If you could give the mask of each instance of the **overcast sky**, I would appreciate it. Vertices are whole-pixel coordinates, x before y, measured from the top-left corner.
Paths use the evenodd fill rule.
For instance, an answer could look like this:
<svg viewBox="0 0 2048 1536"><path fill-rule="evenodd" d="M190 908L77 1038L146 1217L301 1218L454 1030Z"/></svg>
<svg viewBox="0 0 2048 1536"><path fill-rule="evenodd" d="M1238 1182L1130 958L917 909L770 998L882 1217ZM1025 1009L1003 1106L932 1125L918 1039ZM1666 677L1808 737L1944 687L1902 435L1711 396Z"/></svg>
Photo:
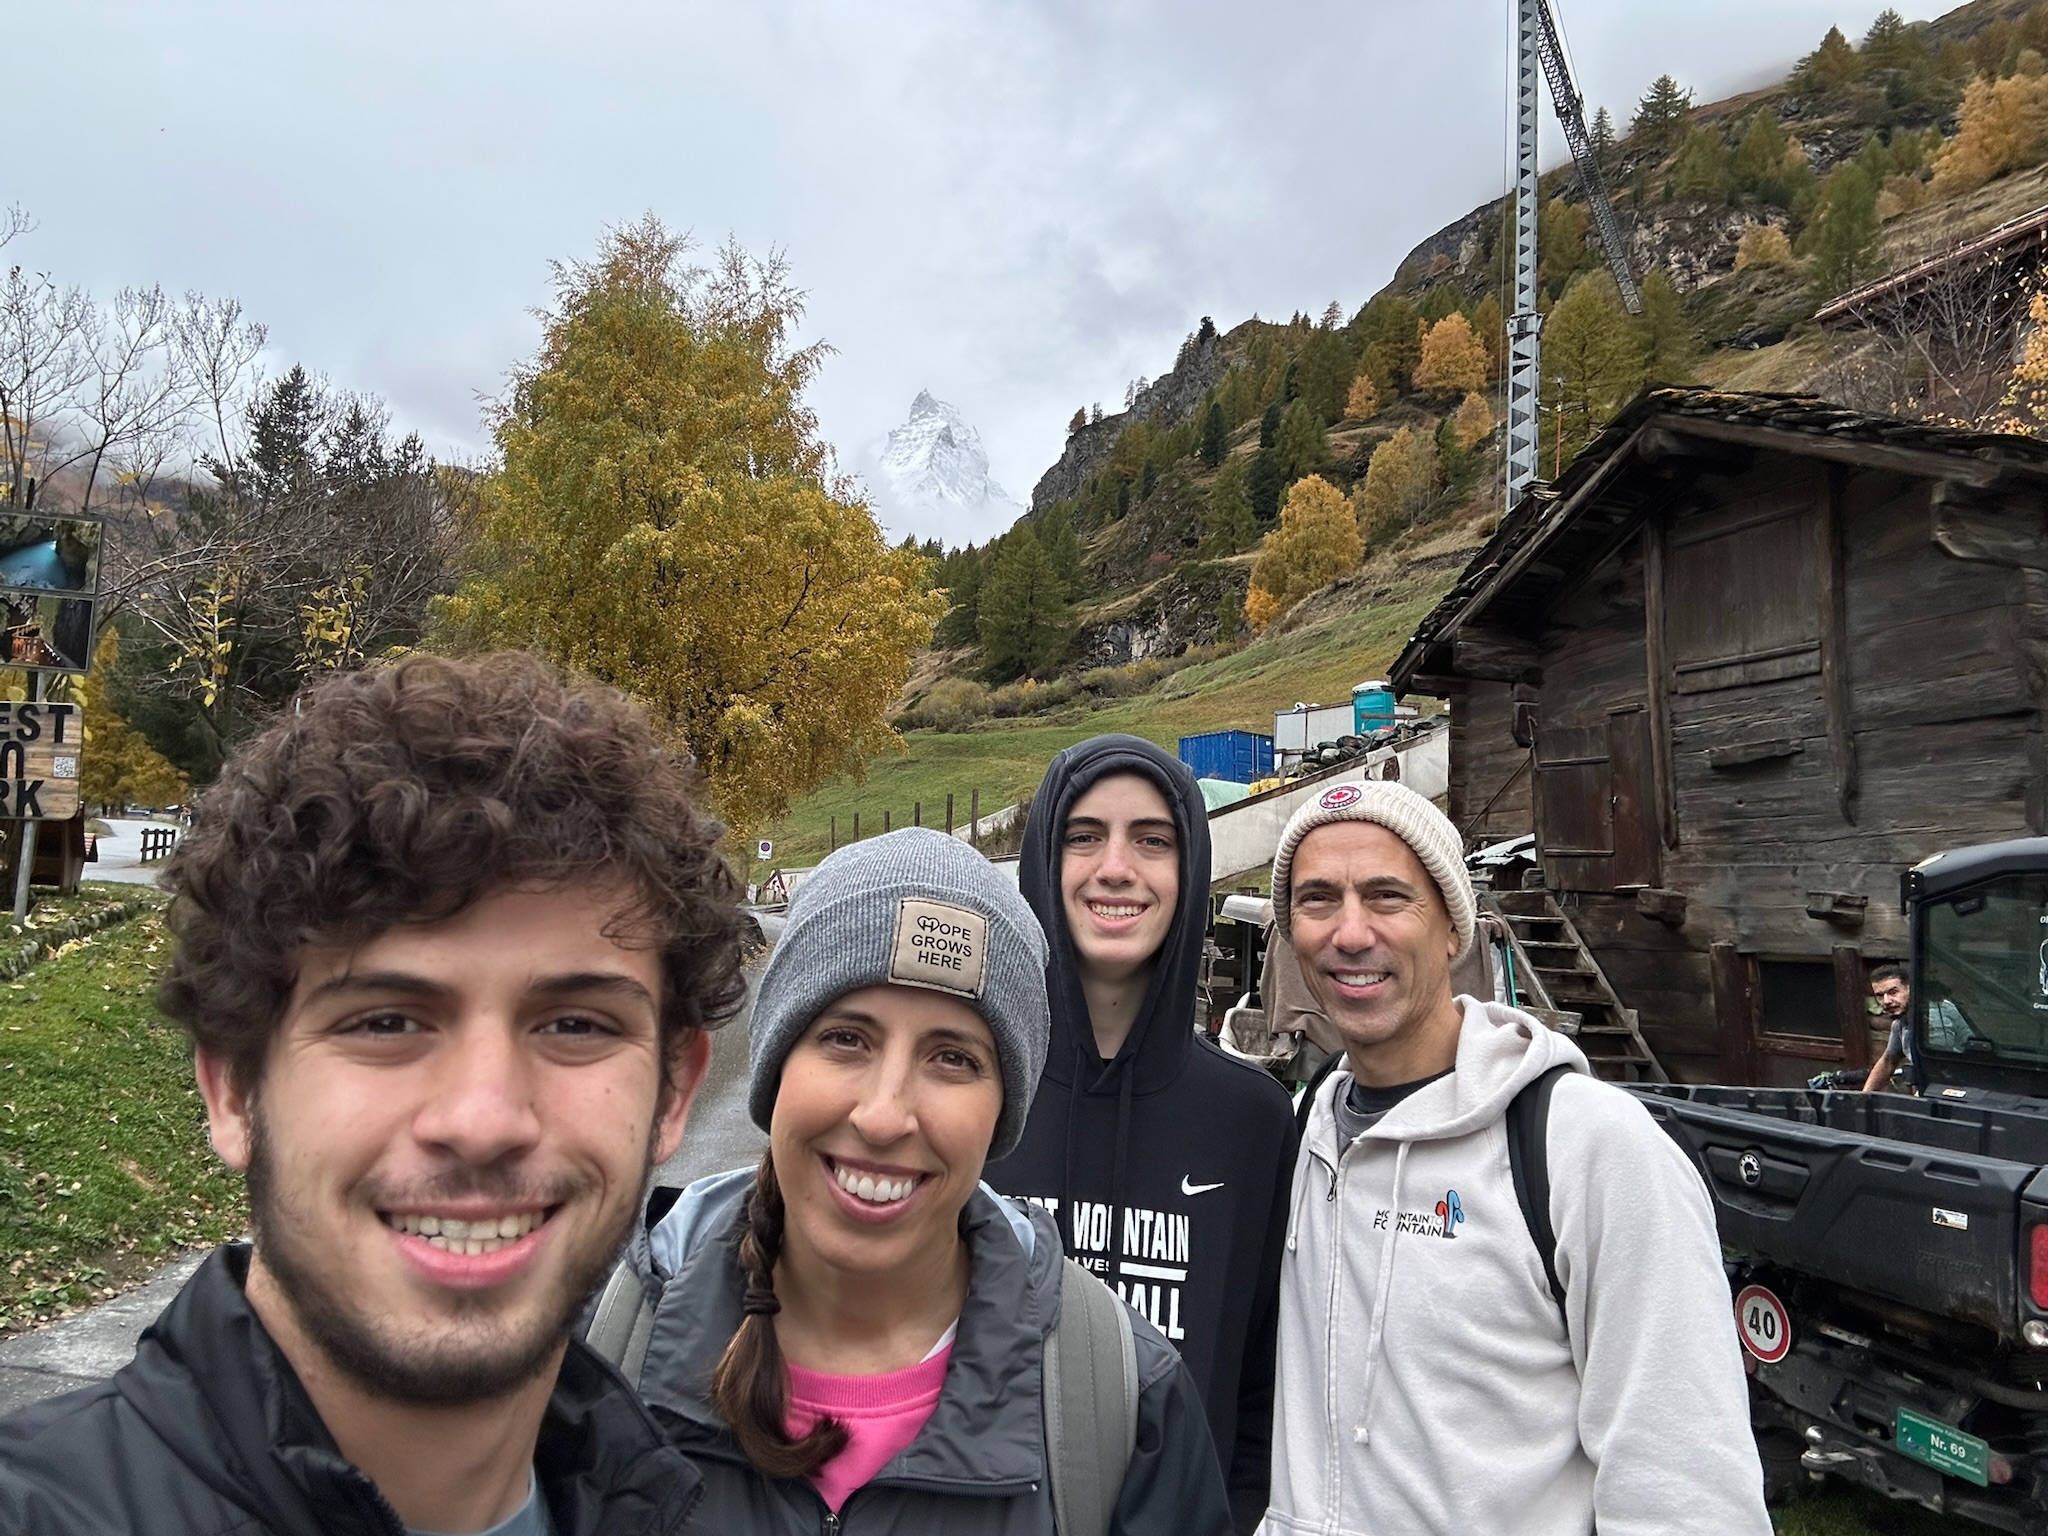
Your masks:
<svg viewBox="0 0 2048 1536"><path fill-rule="evenodd" d="M1077 404L1120 405L1129 379L1162 371L1203 313L1219 323L1363 302L1421 238L1503 189L1508 0L1306 0L1257 6L1202 0L867 0L582 0L351 0L320 6L261 0L67 0L10 15L8 109L14 146L0 190L40 222L8 255L102 294L128 283L235 295L270 328L273 367L301 360L344 386L377 393L441 455L477 457L488 448L477 405L534 346L552 258L588 256L603 228L650 211L705 242L783 249L809 298L808 331L836 348L812 396L826 433L854 469L924 387L957 404L985 436L998 480L1020 501L1055 455ZM1555 0L1587 101L1625 118L1650 79L1669 69L1706 100L1773 79L1833 23L1857 38L1881 5L1868 0ZM960 544L990 528L915 528ZM1910 20L1948 7L1900 0Z"/></svg>

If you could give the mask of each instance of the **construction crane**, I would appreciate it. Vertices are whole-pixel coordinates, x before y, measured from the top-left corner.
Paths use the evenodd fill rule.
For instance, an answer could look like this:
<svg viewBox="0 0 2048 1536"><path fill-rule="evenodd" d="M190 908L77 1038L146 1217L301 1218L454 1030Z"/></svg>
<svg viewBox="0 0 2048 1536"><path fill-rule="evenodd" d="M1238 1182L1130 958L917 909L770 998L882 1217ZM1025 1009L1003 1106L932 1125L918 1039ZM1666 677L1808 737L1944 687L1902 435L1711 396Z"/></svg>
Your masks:
<svg viewBox="0 0 2048 1536"><path fill-rule="evenodd" d="M1575 161L1600 242L1627 309L1632 314L1641 314L1641 295L1626 262L1624 239L1585 125L1582 101L1574 86L1548 0L1517 0L1515 247L1515 307L1509 322L1510 364L1508 391L1508 504L1511 508L1537 479L1541 316L1537 308L1539 181L1538 152L1538 72L1547 79L1552 102Z"/></svg>

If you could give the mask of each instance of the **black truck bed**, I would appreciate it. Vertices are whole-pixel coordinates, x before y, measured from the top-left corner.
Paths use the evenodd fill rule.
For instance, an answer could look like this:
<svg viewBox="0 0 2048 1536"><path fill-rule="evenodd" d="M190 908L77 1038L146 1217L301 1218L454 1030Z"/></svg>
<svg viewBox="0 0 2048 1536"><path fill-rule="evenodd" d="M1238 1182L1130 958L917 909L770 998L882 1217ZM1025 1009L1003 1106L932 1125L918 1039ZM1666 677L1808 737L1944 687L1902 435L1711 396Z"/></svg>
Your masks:
<svg viewBox="0 0 2048 1536"><path fill-rule="evenodd" d="M1742 1257L1771 1263L2010 1335L2020 1326L2023 1205L2036 1206L2032 1219L2048 1219L2048 1103L1976 1090L1955 1098L1690 1085L1636 1085L1631 1089L1701 1169L1716 1204L1722 1244Z"/></svg>

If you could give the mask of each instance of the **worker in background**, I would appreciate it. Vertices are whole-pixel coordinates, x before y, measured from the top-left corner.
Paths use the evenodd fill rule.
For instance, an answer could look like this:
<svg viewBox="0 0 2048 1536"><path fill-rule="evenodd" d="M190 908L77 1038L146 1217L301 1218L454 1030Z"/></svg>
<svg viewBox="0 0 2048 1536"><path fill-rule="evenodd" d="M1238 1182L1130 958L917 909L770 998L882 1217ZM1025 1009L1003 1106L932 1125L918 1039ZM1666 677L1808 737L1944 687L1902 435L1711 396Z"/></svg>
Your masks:
<svg viewBox="0 0 2048 1536"><path fill-rule="evenodd" d="M1205 803L1188 768L1149 742L1114 734L1084 741L1054 757L1032 802L1022 849L1019 885L1049 938L1050 1047L1023 1137L1015 1151L987 1167L989 1184L1051 1210L1070 1255L1113 1287L1176 1345L1202 1393L1238 1530L1250 1531L1263 1511L1268 1486L1277 1290L1294 1135L1289 1097L1268 1074L1228 1057L1195 1030L1197 973L1209 920L1210 847Z"/></svg>
<svg viewBox="0 0 2048 1536"><path fill-rule="evenodd" d="M1698 1172L1634 1097L1591 1076L1577 1046L1521 1010L1453 993L1451 968L1473 943L1476 905L1456 829L1429 801L1395 783L1331 785L1293 814L1272 868L1275 921L1294 943L1306 980L1344 1041L1346 1062L1314 1094L1297 1165L1283 1270L1269 1535L1515 1532L1519 1536L1582 1536L1589 1531L1765 1536L1771 1530L1713 1209ZM1509 1140L1510 1108L1530 1086L1527 1139ZM1549 1197L1523 1210L1514 1170Z"/></svg>
<svg viewBox="0 0 2048 1536"><path fill-rule="evenodd" d="M1910 1023L1911 988L1901 966L1887 962L1871 969L1868 982L1879 1007L1891 1022L1885 1049L1863 1084L1863 1091L1870 1093L1889 1086L1900 1065L1918 1062L1919 1043ZM1959 1053L1970 1031L1952 1001L1938 998L1927 1011L1926 1046L1940 1052Z"/></svg>

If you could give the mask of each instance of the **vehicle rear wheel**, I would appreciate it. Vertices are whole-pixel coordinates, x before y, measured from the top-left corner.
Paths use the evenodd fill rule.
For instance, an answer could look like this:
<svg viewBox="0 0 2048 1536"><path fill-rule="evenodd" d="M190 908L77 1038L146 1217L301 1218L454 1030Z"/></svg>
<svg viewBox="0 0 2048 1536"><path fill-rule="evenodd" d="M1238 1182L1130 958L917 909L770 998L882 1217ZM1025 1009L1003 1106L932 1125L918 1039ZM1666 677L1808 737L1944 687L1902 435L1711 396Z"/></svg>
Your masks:
<svg viewBox="0 0 2048 1536"><path fill-rule="evenodd" d="M1800 1438L1790 1430L1774 1427L1757 1429L1755 1433L1767 1504L1776 1506L1805 1491L1808 1485L1808 1477L1800 1462L1804 1446Z"/></svg>

